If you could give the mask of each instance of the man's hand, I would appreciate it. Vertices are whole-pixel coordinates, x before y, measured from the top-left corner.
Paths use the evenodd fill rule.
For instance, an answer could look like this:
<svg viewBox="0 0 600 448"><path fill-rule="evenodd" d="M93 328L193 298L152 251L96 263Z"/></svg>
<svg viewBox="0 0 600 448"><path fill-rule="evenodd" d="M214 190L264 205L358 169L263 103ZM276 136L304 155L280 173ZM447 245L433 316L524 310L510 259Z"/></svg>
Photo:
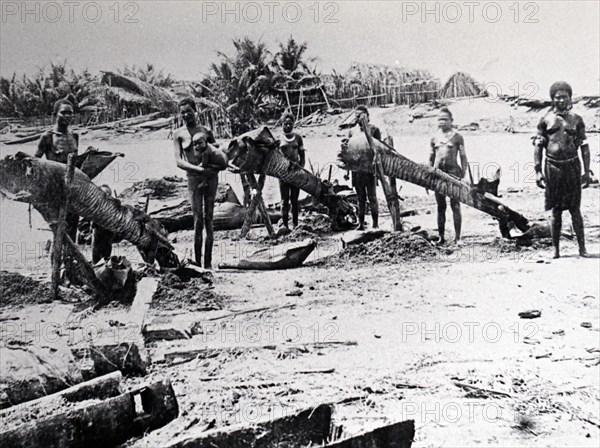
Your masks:
<svg viewBox="0 0 600 448"><path fill-rule="evenodd" d="M582 177L582 189L588 188L590 184L590 175L588 170Z"/></svg>
<svg viewBox="0 0 600 448"><path fill-rule="evenodd" d="M537 172L536 175L536 185L540 188L544 189L545 187L545 181L542 173L541 172Z"/></svg>

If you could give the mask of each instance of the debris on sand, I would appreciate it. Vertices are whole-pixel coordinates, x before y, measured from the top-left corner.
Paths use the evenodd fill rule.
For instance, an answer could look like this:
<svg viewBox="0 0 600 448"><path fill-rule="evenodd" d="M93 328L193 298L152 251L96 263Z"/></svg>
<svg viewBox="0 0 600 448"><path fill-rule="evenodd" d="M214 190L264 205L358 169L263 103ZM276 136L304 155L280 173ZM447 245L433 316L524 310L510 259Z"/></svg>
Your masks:
<svg viewBox="0 0 600 448"><path fill-rule="evenodd" d="M29 277L16 273L5 271L0 271L0 307L11 306L19 306L43 303L49 303L51 297L50 284L38 281ZM68 302L78 302L88 300L90 297L82 291L71 289L61 289L61 297Z"/></svg>
<svg viewBox="0 0 600 448"><path fill-rule="evenodd" d="M394 263L416 259L421 260L433 260L439 256L439 250L430 243L420 236L406 232L401 233L390 233L374 241L348 246L338 254L329 258L329 262L335 264L341 262L351 262L359 265L363 264Z"/></svg>
<svg viewBox="0 0 600 448"><path fill-rule="evenodd" d="M518 313L518 317L525 319L533 319L541 317L541 311L539 310L529 310Z"/></svg>
<svg viewBox="0 0 600 448"><path fill-rule="evenodd" d="M183 279L173 273L166 273L162 277L157 289L152 300L152 307L164 310L197 311L207 311L223 309L227 297L216 293L213 288L211 283L207 283L206 280L197 278Z"/></svg>
<svg viewBox="0 0 600 448"><path fill-rule="evenodd" d="M159 179L147 179L143 181L136 182L130 187L124 190L119 196L119 198L128 199L139 199L149 195L153 199L162 199L174 196L176 195L178 191L184 192L186 189L186 183L184 179L178 176L166 176Z"/></svg>

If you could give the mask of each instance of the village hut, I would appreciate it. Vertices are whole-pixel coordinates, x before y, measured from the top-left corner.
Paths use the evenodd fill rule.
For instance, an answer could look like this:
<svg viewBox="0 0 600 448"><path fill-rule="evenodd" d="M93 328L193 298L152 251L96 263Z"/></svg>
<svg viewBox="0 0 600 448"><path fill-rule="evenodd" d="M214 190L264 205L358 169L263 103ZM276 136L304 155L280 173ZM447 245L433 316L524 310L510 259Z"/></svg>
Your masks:
<svg viewBox="0 0 600 448"><path fill-rule="evenodd" d="M106 108L106 112L111 119L123 118L127 118L132 116L143 115L159 111L168 114L176 113L176 98L172 93L165 89L140 80L136 78L107 71L101 71L102 75L101 80L101 84L99 90L104 94L103 102Z"/></svg>
<svg viewBox="0 0 600 448"><path fill-rule="evenodd" d="M487 92L483 86L468 74L461 72L457 72L450 77L440 92L440 98L446 99L455 98L474 97L487 96Z"/></svg>
<svg viewBox="0 0 600 448"><path fill-rule="evenodd" d="M353 63L347 72L342 75L335 73L322 77L327 91L331 98L331 102L344 107L354 107L359 104L370 106L382 106L388 104L400 105L405 104L411 105L436 99L439 92L440 84L439 79L433 76L428 70L378 64Z"/></svg>

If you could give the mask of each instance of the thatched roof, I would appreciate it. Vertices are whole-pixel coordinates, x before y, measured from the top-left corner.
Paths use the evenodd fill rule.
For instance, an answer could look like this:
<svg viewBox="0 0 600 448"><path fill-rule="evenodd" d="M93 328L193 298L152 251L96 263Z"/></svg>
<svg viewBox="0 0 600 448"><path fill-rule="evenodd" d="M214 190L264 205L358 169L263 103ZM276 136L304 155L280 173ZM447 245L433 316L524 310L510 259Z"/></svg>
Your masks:
<svg viewBox="0 0 600 448"><path fill-rule="evenodd" d="M450 98L473 97L486 95L487 93L483 86L468 74L462 72L458 72L452 75L441 90L440 95L441 98Z"/></svg>
<svg viewBox="0 0 600 448"><path fill-rule="evenodd" d="M157 109L173 109L176 104L175 96L167 90L153 85L135 78L108 71L101 71L102 75L101 83L115 89L121 89L115 92L125 101L151 105Z"/></svg>
<svg viewBox="0 0 600 448"><path fill-rule="evenodd" d="M411 84L416 82L436 80L435 76L430 71L423 69L418 69L380 64L353 63L348 71L343 75L346 79L354 83L371 83L375 81L398 85L407 83Z"/></svg>

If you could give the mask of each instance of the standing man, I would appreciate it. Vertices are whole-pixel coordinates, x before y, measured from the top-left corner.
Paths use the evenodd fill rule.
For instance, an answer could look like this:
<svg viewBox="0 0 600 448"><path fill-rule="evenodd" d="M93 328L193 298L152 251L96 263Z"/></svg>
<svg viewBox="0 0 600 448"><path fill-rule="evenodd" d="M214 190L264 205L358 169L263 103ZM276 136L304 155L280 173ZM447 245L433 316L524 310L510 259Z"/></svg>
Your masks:
<svg viewBox="0 0 600 448"><path fill-rule="evenodd" d="M227 168L227 157L222 151L209 142L215 140L210 130L198 124L196 116L196 106L193 98L187 98L180 101L179 110L185 125L174 132L174 153L177 167L187 172L188 184L188 190L194 218L194 247L195 261L198 265L202 265L202 256L203 230L206 226L206 239L204 249L204 267L212 270L212 252L214 239L213 230L213 220L214 206L218 185L218 172Z"/></svg>
<svg viewBox="0 0 600 448"><path fill-rule="evenodd" d="M72 122L74 113L73 105L70 101L63 99L55 102L53 109L55 120L53 128L43 133L38 143L38 148L35 157L41 158L45 155L48 160L65 164L67 163L69 154L77 154L78 150L79 137L77 133L72 132L70 126ZM66 234L76 243L77 229L79 218L77 214L67 213L66 220Z"/></svg>
<svg viewBox="0 0 600 448"><path fill-rule="evenodd" d="M377 230L378 226L378 220L379 210L376 192L377 182L377 176L375 172L371 173L366 172L352 171L352 184L357 193L358 205L358 213L359 225L356 230L364 230L364 224L365 218L367 197L370 206L373 223L372 228ZM369 123L369 114L368 110L365 106L361 105L355 109L355 116L360 128L360 132L366 132L363 128L362 117L364 116L368 125L368 131L374 139L381 140L381 133L379 128ZM350 129L349 138L354 134ZM342 144L346 144L345 140Z"/></svg>
<svg viewBox="0 0 600 448"><path fill-rule="evenodd" d="M431 141L431 150L429 159L429 163L434 169L438 169L459 179L463 179L468 172L468 164L463 137L452 128L453 116L449 109L444 107L440 111L438 115L438 131ZM445 226L447 205L445 196L440 194L436 193L438 230L440 238L440 244L445 244ZM453 213L453 217L455 232L455 243L460 241L462 221L460 202L454 199L450 199L450 205ZM460 166L457 162L458 156L460 156Z"/></svg>
<svg viewBox="0 0 600 448"><path fill-rule="evenodd" d="M534 139L534 157L536 176L536 184L541 188L545 188L545 210L552 210L551 231L554 250L554 258L560 258L559 244L562 221L562 211L567 210L571 213L573 227L577 238L580 256L585 257L587 253L585 243L583 220L580 209L582 182L585 189L589 186L590 153L586 138L584 122L580 116L571 112L572 87L565 82L560 81L553 84L550 89L552 108L539 122L537 135ZM542 159L544 148L546 153L544 174L542 174ZM581 170L581 165L578 154L580 148L584 170L582 179Z"/></svg>
<svg viewBox="0 0 600 448"><path fill-rule="evenodd" d="M305 151L302 137L293 131L294 127L294 117L288 113L283 116L283 123L282 127L284 135L280 141L280 150L287 159L303 167L305 164ZM279 179L279 184L282 203L282 219L284 227L288 229L290 201L292 212L292 221L295 228L298 224L299 207L298 202L300 189L284 182Z"/></svg>

